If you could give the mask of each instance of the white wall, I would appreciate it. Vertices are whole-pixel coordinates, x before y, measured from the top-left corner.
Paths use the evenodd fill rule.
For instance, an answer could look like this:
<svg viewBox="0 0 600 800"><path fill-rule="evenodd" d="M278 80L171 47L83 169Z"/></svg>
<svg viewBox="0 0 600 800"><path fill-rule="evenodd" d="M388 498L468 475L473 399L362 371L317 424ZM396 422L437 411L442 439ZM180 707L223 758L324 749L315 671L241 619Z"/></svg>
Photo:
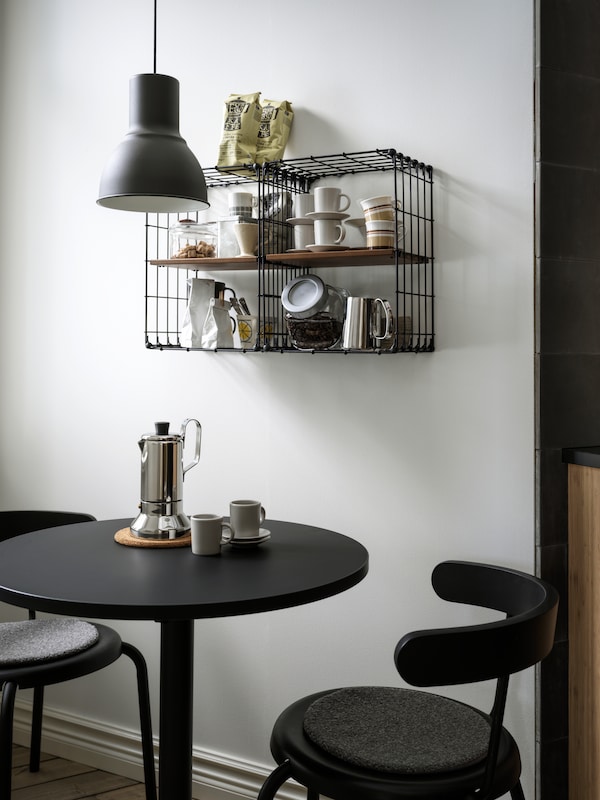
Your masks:
<svg viewBox="0 0 600 800"><path fill-rule="evenodd" d="M313 689L350 683L397 683L392 650L403 631L457 616L432 596L428 578L435 563L445 557L488 560L531 571L533 567L533 292L532 146L533 24L531 3L520 0L389 0L253 4L231 0L227 4L173 0L159 2L158 71L180 78L182 133L205 167L216 162L224 98L233 90L292 100L296 114L287 156L392 147L435 166L437 350L434 354L374 358L153 352L143 347L144 217L101 209L95 203L99 176L107 156L126 132L129 76L152 71L152 1L143 0L3 0L1 29L0 336L0 506L84 509L101 518L134 516L139 498L138 437L158 419L200 418L204 431L202 463L185 478L187 511L224 511L233 495L260 496L272 516L337 529L362 541L371 553L371 572L358 588L315 605L251 617L198 622L194 745L203 751L267 766L270 725L284 703ZM114 672L94 676L94 683L49 690L48 704L109 724L137 728L129 673L123 671L114 695L94 693L97 686L115 691ZM533 783L533 675L515 681L508 719L523 748L526 784ZM157 688L158 627L151 623L115 623L150 659L152 687ZM482 688L461 694L476 699Z"/></svg>

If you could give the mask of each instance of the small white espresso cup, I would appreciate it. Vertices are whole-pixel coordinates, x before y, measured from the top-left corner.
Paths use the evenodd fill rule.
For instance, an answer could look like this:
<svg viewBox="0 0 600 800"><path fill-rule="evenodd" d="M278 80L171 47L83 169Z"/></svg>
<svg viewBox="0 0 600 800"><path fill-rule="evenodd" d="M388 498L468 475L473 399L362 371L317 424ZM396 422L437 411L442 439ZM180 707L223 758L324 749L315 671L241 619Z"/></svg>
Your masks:
<svg viewBox="0 0 600 800"><path fill-rule="evenodd" d="M293 213L295 218L301 218L314 211L314 195L310 193L303 193L295 196L293 200Z"/></svg>
<svg viewBox="0 0 600 800"><path fill-rule="evenodd" d="M345 211L349 208L351 201L349 196L341 192L340 188L334 187L318 187L314 189L314 196L315 212L324 213L332 212L336 213Z"/></svg>
<svg viewBox="0 0 600 800"><path fill-rule="evenodd" d="M190 517L191 527L191 544L192 554L203 556L210 556L219 555L221 551L221 545L229 541L228 537L224 537L223 532L228 529L227 523L224 523L222 516L214 514L197 514Z"/></svg>
<svg viewBox="0 0 600 800"><path fill-rule="evenodd" d="M264 508L259 501L251 500L235 500L230 502L230 522L229 526L231 533L231 540L238 539L250 539L259 537L260 528L266 517L266 513Z"/></svg>
<svg viewBox="0 0 600 800"><path fill-rule="evenodd" d="M314 243L317 245L336 245L341 243L345 236L345 229L337 220L329 218L315 219L314 224Z"/></svg>
<svg viewBox="0 0 600 800"><path fill-rule="evenodd" d="M315 244L314 224L297 224L293 226L294 234L294 245L297 250L305 250L309 244Z"/></svg>

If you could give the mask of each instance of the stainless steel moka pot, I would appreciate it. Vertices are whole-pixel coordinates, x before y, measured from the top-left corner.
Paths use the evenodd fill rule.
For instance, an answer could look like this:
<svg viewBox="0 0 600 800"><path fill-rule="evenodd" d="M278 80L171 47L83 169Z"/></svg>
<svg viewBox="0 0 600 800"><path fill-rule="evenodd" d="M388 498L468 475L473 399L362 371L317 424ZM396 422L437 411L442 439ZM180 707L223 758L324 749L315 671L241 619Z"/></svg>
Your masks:
<svg viewBox="0 0 600 800"><path fill-rule="evenodd" d="M186 472L200 461L201 424L196 419L186 419L182 424L180 434L169 434L169 422L155 422L155 433L143 435L138 443L141 451L141 493L140 512L130 526L133 535L148 539L176 539L190 531L190 522L183 509L183 481ZM194 424L196 428L195 450L193 459L187 466L183 465L184 450L186 430L189 424Z"/></svg>

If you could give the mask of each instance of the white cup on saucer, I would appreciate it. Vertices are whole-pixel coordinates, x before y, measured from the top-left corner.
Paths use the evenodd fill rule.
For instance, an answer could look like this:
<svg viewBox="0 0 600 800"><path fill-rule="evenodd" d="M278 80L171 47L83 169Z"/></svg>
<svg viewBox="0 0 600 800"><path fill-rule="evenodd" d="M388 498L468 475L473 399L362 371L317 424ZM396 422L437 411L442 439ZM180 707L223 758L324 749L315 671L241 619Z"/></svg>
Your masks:
<svg viewBox="0 0 600 800"><path fill-rule="evenodd" d="M306 250L307 246L315 242L314 225L312 224L297 224L293 226L294 228L294 247L298 250Z"/></svg>
<svg viewBox="0 0 600 800"><path fill-rule="evenodd" d="M297 194L293 199L293 216L296 218L301 218L314 211L314 195L310 193Z"/></svg>
<svg viewBox="0 0 600 800"><path fill-rule="evenodd" d="M345 239L345 229L342 224L335 219L329 218L314 219L314 244L321 246L327 246L338 245Z"/></svg>
<svg viewBox="0 0 600 800"><path fill-rule="evenodd" d="M337 213L344 212L349 208L351 201L349 196L341 192L340 188L336 187L318 187L314 189L314 200L315 212L322 213Z"/></svg>
<svg viewBox="0 0 600 800"><path fill-rule="evenodd" d="M230 522L228 526L231 533L231 542L238 540L249 540L258 539L261 534L261 526L265 519L266 513L264 508L259 501L253 500L235 500L230 502Z"/></svg>

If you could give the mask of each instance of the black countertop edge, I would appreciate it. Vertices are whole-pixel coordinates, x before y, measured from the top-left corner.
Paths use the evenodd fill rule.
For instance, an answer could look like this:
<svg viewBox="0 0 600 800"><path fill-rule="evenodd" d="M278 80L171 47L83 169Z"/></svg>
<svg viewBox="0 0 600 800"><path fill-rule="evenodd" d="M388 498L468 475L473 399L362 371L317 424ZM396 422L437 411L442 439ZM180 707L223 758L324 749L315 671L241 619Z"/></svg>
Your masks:
<svg viewBox="0 0 600 800"><path fill-rule="evenodd" d="M562 461L566 463L582 466L600 468L600 446L583 447L565 448L562 451Z"/></svg>

